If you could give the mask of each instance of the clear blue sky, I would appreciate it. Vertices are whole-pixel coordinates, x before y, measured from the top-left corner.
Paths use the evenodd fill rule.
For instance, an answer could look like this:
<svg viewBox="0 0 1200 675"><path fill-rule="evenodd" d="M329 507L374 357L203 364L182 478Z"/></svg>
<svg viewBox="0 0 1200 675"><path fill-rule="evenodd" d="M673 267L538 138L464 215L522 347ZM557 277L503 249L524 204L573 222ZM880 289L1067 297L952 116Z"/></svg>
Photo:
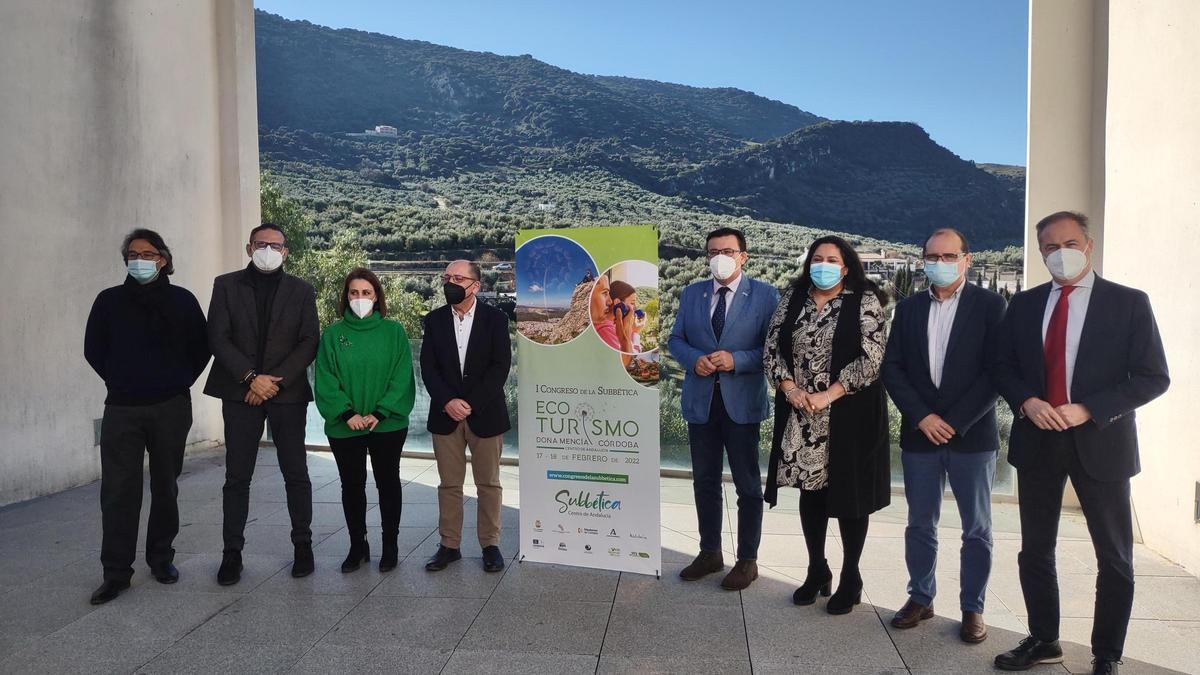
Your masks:
<svg viewBox="0 0 1200 675"><path fill-rule="evenodd" d="M461 48L510 55L529 54L547 63L582 73L638 77L698 86L734 86L834 119L913 121L923 126L935 140L968 160L1024 165L1026 144L1027 0L733 0L729 1L587 0L255 0L258 8L287 17L339 28L354 28Z"/></svg>

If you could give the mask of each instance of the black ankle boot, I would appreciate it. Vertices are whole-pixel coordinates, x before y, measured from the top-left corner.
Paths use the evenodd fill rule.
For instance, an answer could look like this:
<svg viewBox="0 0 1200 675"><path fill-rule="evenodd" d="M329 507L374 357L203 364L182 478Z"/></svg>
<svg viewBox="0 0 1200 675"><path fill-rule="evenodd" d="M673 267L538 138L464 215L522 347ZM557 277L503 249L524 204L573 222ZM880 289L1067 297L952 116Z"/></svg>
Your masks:
<svg viewBox="0 0 1200 675"><path fill-rule="evenodd" d="M824 559L817 563L809 565L807 575L803 585L796 590L793 595L793 603L802 606L810 605L814 603L818 594L825 597L830 597L833 574Z"/></svg>
<svg viewBox="0 0 1200 675"><path fill-rule="evenodd" d="M368 542L364 539L352 541L346 560L341 564L341 572L346 573L352 572L360 568L361 564L369 562L370 555Z"/></svg>
<svg viewBox="0 0 1200 675"><path fill-rule="evenodd" d="M846 614L853 610L854 606L861 603L862 590L863 584L861 576L857 571L849 572L843 571L840 576L839 586L828 602L826 608L828 613L836 615Z"/></svg>
<svg viewBox="0 0 1200 675"><path fill-rule="evenodd" d="M384 535L382 543L382 552L379 562L379 572L389 572L396 567L398 563L398 553L397 534Z"/></svg>

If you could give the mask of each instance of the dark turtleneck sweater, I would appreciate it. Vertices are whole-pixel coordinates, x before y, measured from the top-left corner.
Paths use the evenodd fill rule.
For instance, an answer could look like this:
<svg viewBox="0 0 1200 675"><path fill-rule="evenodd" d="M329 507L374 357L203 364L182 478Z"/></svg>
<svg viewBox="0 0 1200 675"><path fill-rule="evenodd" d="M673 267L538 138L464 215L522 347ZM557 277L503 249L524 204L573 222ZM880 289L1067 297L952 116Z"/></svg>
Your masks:
<svg viewBox="0 0 1200 675"><path fill-rule="evenodd" d="M86 360L104 381L108 390L107 405L152 405L180 395L188 395L190 387L204 370L210 358L205 317L194 295L184 288L172 285L166 275L161 274L153 281L144 285L127 276L123 284L103 291L96 298L86 325L84 351Z"/></svg>
<svg viewBox="0 0 1200 675"><path fill-rule="evenodd" d="M251 263L246 267L246 274L254 290L258 330L257 338L258 342L257 357L255 365L256 372L262 373L264 366L263 360L266 350L266 343L269 332L270 317L280 281L283 275L282 267L270 273L265 273L261 271Z"/></svg>

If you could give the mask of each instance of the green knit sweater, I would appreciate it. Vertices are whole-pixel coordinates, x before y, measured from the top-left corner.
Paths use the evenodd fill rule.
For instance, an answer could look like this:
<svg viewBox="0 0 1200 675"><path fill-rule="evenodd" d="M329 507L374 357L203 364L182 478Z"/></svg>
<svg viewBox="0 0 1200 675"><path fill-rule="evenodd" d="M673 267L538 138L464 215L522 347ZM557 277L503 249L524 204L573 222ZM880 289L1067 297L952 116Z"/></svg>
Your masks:
<svg viewBox="0 0 1200 675"><path fill-rule="evenodd" d="M325 435L332 438L346 438L364 435L369 432L351 430L346 422L355 414L383 416L374 431L378 433L397 431L408 427L408 418L415 403L415 382L411 348L406 332L399 322L383 319L377 311L362 320L348 310L342 320L331 325L323 332L316 361L315 382L315 399L318 410L325 420Z"/></svg>

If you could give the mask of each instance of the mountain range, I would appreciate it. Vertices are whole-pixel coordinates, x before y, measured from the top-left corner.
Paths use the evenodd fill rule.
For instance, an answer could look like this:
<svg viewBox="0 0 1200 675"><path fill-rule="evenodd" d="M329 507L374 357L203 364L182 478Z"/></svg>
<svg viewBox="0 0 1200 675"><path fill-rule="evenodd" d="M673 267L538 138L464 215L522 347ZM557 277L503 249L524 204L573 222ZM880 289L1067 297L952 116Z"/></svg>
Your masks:
<svg viewBox="0 0 1200 675"><path fill-rule="evenodd" d="M1021 241L1024 205L1023 168L978 166L937 144L916 123L832 121L797 107L734 88L702 88L632 78L578 74L531 58L476 52L356 30L328 28L257 11L255 26L261 156L266 168L286 173L341 172L384 188L400 189L423 179L522 171L604 171L647 192L701 211L859 234L912 244L933 227L950 225L961 228L980 247L1001 247ZM397 128L395 137L362 134L378 124Z"/></svg>

